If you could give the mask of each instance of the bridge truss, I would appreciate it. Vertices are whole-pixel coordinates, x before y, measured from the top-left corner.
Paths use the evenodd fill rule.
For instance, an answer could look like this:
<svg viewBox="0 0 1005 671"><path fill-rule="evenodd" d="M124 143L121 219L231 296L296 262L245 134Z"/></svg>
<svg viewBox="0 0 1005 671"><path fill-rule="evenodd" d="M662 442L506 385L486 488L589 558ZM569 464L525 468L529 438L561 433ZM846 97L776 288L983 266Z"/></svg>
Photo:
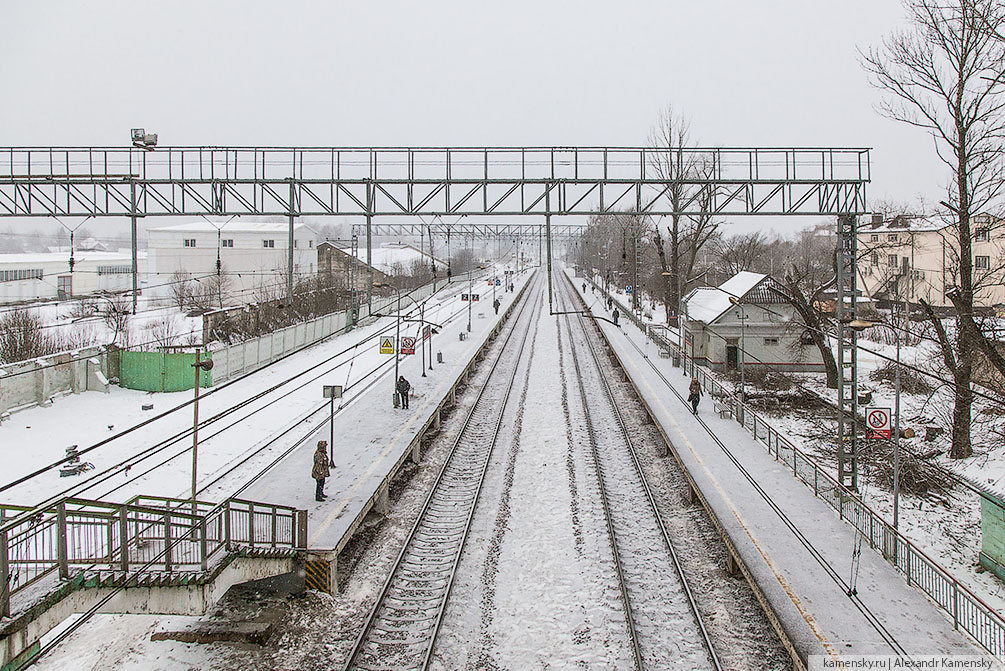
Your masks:
<svg viewBox="0 0 1005 671"><path fill-rule="evenodd" d="M866 213L866 185L870 180L869 149L857 148L437 147L163 147L151 151L130 147L0 147L0 217L130 217L132 228L134 310L137 290L137 219L146 217L281 216L289 220L288 292L293 290L293 223L300 216L357 216L365 218L368 266L375 231L421 234L422 224L407 224L394 229L372 222L375 217L436 217L543 216L548 265L551 261L552 215L588 215L632 212L660 216L810 215L839 217L842 245L856 234L856 216ZM842 356L839 425L844 433L847 417L854 417L857 375L855 358ZM842 317L855 316L854 259L842 254L842 278L853 278L838 284ZM855 431L838 439L843 482L855 483ZM498 239L500 227L468 222L461 224L467 235ZM839 340L854 337L839 319ZM531 231L513 224L510 233ZM680 166L700 166L693 170L674 170ZM561 234L573 235L572 228L561 228ZM673 197L683 187L684 199ZM373 293L371 272L367 295Z"/></svg>

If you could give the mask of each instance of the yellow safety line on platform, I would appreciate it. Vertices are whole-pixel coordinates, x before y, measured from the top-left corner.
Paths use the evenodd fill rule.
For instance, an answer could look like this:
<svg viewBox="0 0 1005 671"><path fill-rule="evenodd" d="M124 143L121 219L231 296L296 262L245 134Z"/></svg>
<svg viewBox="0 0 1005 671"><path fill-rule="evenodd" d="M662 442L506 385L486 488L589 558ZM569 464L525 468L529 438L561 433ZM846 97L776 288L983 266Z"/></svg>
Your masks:
<svg viewBox="0 0 1005 671"><path fill-rule="evenodd" d="M630 365L634 368L642 382L648 388L656 402L666 415L696 461L701 465L712 484L733 513L737 521L748 536L787 595L829 655L835 659L839 657L834 647L813 617L793 590L787 580L776 566L752 531L744 522L738 510L727 493L723 488L690 442L671 412L665 407L659 394L652 387L633 359L629 359Z"/></svg>

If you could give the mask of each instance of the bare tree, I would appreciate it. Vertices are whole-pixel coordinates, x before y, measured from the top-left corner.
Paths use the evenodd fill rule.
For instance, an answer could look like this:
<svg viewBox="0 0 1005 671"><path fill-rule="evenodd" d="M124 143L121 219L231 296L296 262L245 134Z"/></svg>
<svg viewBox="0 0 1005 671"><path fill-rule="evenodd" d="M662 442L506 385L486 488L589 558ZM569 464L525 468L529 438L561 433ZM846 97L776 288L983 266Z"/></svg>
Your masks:
<svg viewBox="0 0 1005 671"><path fill-rule="evenodd" d="M994 206L1002 187L1002 157L1005 116L1000 90L1005 76L1005 42L1000 37L1005 21L1005 7L997 0L905 0L911 26L888 36L881 47L862 53L862 61L874 84L887 95L879 110L887 117L926 130L934 140L936 153L952 176L945 200L941 202L953 232L951 248L956 252L957 328L951 337L926 301L921 301L938 337L943 360L953 376L955 395L951 457L963 458L971 456L973 352L980 348L973 329L964 327L973 316L975 289L972 222L975 215Z"/></svg>
<svg viewBox="0 0 1005 671"><path fill-rule="evenodd" d="M760 232L756 231L751 233L721 237L714 246L714 251L717 258L719 269L728 276L744 271L754 270L761 262L767 249L767 238Z"/></svg>
<svg viewBox="0 0 1005 671"><path fill-rule="evenodd" d="M710 177L714 169L711 159L700 155L692 147L689 121L669 106L660 113L649 139L649 146L657 151L649 153L650 167L662 182L666 199L673 213L668 218L665 241L661 226L666 218L654 222L654 240L664 280L664 299L667 321L671 319L671 313L676 311L699 252L714 236L718 225L710 214L712 195L711 189L700 189L693 183L703 177ZM687 217L681 214L687 207L696 206L705 214L695 217ZM669 256L665 244L669 247Z"/></svg>

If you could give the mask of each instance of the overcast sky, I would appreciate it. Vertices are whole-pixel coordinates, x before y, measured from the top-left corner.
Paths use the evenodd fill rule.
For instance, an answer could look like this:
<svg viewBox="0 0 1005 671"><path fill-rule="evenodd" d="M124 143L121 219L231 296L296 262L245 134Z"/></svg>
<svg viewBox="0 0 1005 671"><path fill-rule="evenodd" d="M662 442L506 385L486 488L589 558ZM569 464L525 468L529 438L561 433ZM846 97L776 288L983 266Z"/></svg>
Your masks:
<svg viewBox="0 0 1005 671"><path fill-rule="evenodd" d="M415 1L111 2L8 2L0 28L0 145L126 145L131 126L159 133L161 145L643 145L661 107L671 103L692 118L694 136L702 145L873 147L870 199L939 201L946 176L935 159L931 140L924 133L881 118L873 109L879 99L858 62L857 49L876 44L905 19L899 0L596 0Z"/></svg>

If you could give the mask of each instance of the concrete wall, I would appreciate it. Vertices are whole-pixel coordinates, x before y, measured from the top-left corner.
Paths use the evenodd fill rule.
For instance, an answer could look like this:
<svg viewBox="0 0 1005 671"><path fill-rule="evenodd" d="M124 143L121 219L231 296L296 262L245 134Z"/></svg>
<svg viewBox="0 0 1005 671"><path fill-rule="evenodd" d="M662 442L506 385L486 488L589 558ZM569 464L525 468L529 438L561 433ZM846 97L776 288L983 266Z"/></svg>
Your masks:
<svg viewBox="0 0 1005 671"><path fill-rule="evenodd" d="M77 393L90 390L108 392L109 366L111 357L105 346L94 346L9 365L3 365L0 369L0 419L3 413L40 404L45 405L53 396L64 393Z"/></svg>
<svg viewBox="0 0 1005 671"><path fill-rule="evenodd" d="M344 331L350 323L349 312L341 311L290 326L260 337L214 349L212 355L214 363L213 376L214 381L221 382L258 369L290 353L316 343L334 334ZM375 298L371 307L365 304L360 306L359 319L364 319L375 313L386 313L397 309L397 296ZM433 284L431 283L408 293L411 298L419 301L433 294ZM412 305L412 301L403 298L402 309ZM443 280L436 282L437 289L445 285Z"/></svg>

